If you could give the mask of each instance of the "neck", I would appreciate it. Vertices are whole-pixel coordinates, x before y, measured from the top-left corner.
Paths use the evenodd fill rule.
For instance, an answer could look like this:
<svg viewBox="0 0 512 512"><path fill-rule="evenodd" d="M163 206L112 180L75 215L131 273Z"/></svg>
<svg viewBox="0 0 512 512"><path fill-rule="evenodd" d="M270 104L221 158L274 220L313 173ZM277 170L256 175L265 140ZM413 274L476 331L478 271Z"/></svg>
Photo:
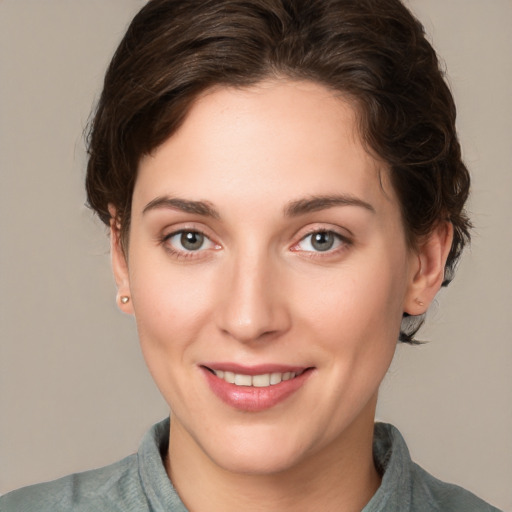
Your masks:
<svg viewBox="0 0 512 512"><path fill-rule="evenodd" d="M243 474L230 472L216 465L200 448L178 422L171 421L169 452L166 463L166 469L180 497L190 511L233 512L243 510L250 512L264 511L269 512L283 512L301 510L311 510L355 512L362 510L380 485L380 478L374 466L372 453L373 433L373 414L370 422L359 419L346 429L341 436L318 452L286 470L269 474Z"/></svg>

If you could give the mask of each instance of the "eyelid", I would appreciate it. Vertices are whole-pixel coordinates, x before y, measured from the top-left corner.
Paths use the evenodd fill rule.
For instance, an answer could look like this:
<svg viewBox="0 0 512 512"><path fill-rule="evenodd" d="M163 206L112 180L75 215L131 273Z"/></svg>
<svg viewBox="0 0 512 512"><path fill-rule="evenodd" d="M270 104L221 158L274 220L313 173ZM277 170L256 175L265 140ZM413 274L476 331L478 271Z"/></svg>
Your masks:
<svg viewBox="0 0 512 512"><path fill-rule="evenodd" d="M184 221L186 222L179 222L167 225L160 229L157 238L162 239L171 237L179 233L188 232L194 232L199 233L207 238L216 244L215 240L215 236L208 227L205 226L201 223L191 222Z"/></svg>
<svg viewBox="0 0 512 512"><path fill-rule="evenodd" d="M215 241L211 235L207 234L205 230L196 226L186 225L184 226L174 227L164 231L158 238L159 243L164 246L165 250L172 254L174 256L182 258L197 258L203 256L205 252L213 249L216 250L221 248L220 244ZM208 241L209 245L208 247L195 250L180 249L169 243L172 238L183 233L197 233L201 235Z"/></svg>
<svg viewBox="0 0 512 512"><path fill-rule="evenodd" d="M170 233L165 236L165 240L170 240L180 235L182 235L188 233L193 233L202 236L204 240L209 242L210 244L215 245L213 241L205 234L197 230L191 230L183 229ZM186 250L183 252L198 252L204 249L197 249L196 251L190 250Z"/></svg>
<svg viewBox="0 0 512 512"><path fill-rule="evenodd" d="M307 253L309 256L314 257L331 256L339 251L352 245L353 241L351 237L342 233L336 228L324 226L316 226L307 230L305 233L301 234L299 240L292 245L291 250L295 252L300 252ZM299 248L299 244L309 237L318 233L332 233L340 243L337 246L324 251L306 250Z"/></svg>

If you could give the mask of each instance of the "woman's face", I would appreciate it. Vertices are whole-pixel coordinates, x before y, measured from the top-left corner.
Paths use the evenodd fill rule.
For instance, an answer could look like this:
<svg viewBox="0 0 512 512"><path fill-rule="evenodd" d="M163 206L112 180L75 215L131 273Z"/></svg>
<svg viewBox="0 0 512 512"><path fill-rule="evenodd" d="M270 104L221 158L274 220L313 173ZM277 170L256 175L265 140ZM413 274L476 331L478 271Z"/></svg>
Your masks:
<svg viewBox="0 0 512 512"><path fill-rule="evenodd" d="M389 182L387 168L363 149L353 107L322 86L306 82L275 81L244 89L217 88L203 95L193 107L180 130L141 162L133 197L127 269L122 264L119 248L114 258L118 283L129 292L145 359L156 382L172 411L171 442L192 448L221 467L234 471L261 473L287 469L344 443L372 427L378 387L392 359L403 313L412 298L411 286L419 257L407 249L398 202Z"/></svg>

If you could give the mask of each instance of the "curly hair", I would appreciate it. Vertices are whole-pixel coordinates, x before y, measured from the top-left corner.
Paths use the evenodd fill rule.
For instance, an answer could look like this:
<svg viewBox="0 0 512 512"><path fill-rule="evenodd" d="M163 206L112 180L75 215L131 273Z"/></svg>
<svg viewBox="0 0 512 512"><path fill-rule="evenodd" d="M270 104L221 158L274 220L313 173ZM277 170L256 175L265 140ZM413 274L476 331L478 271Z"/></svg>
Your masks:
<svg viewBox="0 0 512 512"><path fill-rule="evenodd" d="M399 0L150 0L134 18L114 55L106 74L103 89L88 135L88 162L86 184L89 205L108 226L110 221L109 204L115 205L123 243L128 241L132 195L140 159L160 145L179 128L198 95L214 86L246 87L272 77L314 81L340 93L356 105L362 139L368 149L389 165L392 184L398 196L408 245L412 248L440 222L450 221L454 229L453 243L446 264L444 286L450 281L464 245L469 241L470 223L463 208L469 193L470 177L462 159L455 126L456 108L435 51L427 40L422 25ZM399 340L411 343L424 318L404 316Z"/></svg>

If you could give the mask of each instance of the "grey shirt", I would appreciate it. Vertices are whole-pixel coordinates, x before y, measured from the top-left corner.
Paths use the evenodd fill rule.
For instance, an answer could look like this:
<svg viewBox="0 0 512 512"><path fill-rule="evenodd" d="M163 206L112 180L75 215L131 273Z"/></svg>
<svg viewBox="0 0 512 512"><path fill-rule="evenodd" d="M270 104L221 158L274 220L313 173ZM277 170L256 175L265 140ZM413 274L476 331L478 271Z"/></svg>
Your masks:
<svg viewBox="0 0 512 512"><path fill-rule="evenodd" d="M152 427L145 436L137 453L106 467L65 477L55 481L31 486L9 493L0 498L0 512L61 512L65 511L84 512L188 512L168 477L163 464L163 454L167 452L169 431L169 418ZM382 475L382 484L362 512L448 512L453 511L476 512L500 512L497 508L487 504L469 492L457 486L441 482L422 469L411 460L406 444L398 430L391 425L379 423L375 425L374 448L375 465Z"/></svg>

